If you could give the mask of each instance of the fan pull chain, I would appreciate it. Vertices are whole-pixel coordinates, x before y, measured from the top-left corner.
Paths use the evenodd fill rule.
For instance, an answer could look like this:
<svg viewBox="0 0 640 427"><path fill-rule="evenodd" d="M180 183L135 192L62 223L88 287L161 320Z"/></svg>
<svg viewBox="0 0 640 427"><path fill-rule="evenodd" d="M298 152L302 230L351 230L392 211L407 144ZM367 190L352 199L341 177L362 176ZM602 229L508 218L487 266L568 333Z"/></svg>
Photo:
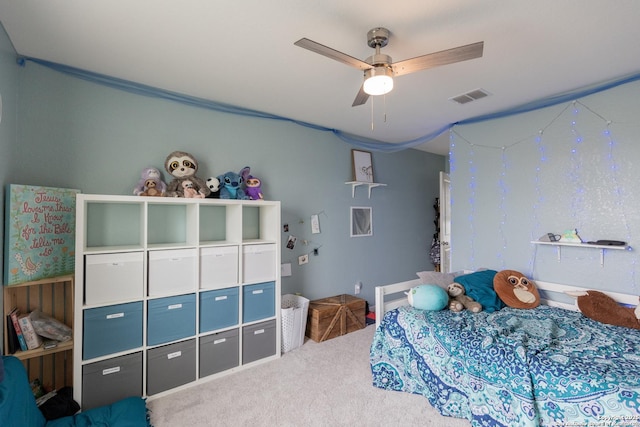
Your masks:
<svg viewBox="0 0 640 427"><path fill-rule="evenodd" d="M387 117L386 102L386 94L383 94L383 99L384 113L383 115L384 119L384 123L388 122L387 121Z"/></svg>
<svg viewBox="0 0 640 427"><path fill-rule="evenodd" d="M375 130L374 127L374 101L375 97L372 96L371 99L371 130L372 132Z"/></svg>

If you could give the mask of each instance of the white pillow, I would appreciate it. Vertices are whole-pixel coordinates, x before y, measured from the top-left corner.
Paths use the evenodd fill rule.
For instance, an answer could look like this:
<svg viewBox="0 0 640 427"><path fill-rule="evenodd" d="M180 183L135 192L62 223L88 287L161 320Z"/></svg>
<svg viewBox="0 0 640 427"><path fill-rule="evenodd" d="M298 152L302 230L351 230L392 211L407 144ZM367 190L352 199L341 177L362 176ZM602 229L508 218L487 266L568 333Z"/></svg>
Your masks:
<svg viewBox="0 0 640 427"><path fill-rule="evenodd" d="M433 271L424 271L416 273L420 279L422 284L434 284L446 290L449 285L455 281L455 277L459 276L462 272L445 273Z"/></svg>

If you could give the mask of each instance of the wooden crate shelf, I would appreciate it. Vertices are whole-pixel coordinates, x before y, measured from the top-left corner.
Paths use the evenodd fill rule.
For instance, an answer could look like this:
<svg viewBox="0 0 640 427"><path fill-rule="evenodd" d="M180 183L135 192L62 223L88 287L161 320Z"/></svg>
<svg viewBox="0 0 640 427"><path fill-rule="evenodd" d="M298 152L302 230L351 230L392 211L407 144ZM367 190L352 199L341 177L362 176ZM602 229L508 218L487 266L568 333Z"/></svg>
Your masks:
<svg viewBox="0 0 640 427"><path fill-rule="evenodd" d="M7 315L15 306L23 313L28 313L37 309L73 328L74 312L74 278L72 274L53 278L45 279L8 286L3 286L4 308L3 322L4 340L4 350L6 355L8 350L7 321ZM39 379L47 391L59 389L64 386L73 386L73 341L59 343L57 347L50 349L41 348L24 351L17 350L13 355L22 361L27 371L30 380Z"/></svg>

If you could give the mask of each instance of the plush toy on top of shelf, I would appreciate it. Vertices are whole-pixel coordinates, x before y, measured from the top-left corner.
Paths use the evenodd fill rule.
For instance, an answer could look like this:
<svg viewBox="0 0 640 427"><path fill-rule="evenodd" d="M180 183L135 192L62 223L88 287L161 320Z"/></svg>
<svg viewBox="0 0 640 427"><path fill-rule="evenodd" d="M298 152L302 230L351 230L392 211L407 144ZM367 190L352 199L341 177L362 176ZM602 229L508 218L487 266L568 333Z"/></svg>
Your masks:
<svg viewBox="0 0 640 427"><path fill-rule="evenodd" d="M141 177L133 191L133 194L139 196L164 196L167 186L163 179L161 172L157 168L151 167L144 168L141 173Z"/></svg>
<svg viewBox="0 0 640 427"><path fill-rule="evenodd" d="M263 200L264 198L261 187L262 183L260 179L254 176L248 175L246 182L246 188L245 192L249 198L249 199L254 200Z"/></svg>
<svg viewBox="0 0 640 427"><path fill-rule="evenodd" d="M230 171L217 177L219 180L221 185L220 194L220 199L238 199L245 200L249 199L243 188L243 184L249 175L250 171L250 167L246 166L238 173Z"/></svg>
<svg viewBox="0 0 640 427"><path fill-rule="evenodd" d="M220 198L220 180L216 177L210 177L206 180L206 184L210 191L210 194L206 197L209 198Z"/></svg>
<svg viewBox="0 0 640 427"><path fill-rule="evenodd" d="M166 196L170 197L186 197L183 185L184 181L191 181L191 186L187 192L187 194L191 194L191 188L195 193L201 195L197 197L205 197L210 194L210 190L202 179L196 176L198 168L198 163L194 156L189 153L181 151L174 151L168 155L165 161L165 169L174 179L168 184Z"/></svg>

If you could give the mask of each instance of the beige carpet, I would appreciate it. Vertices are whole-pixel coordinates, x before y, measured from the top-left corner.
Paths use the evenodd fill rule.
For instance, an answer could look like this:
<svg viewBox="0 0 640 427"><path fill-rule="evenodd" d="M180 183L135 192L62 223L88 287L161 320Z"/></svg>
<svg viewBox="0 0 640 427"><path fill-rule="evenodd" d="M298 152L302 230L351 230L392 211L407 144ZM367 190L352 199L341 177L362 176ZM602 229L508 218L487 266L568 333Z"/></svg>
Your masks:
<svg viewBox="0 0 640 427"><path fill-rule="evenodd" d="M436 426L469 427L469 421L441 416L424 397L400 392L385 391L372 386L369 362L369 350L375 326L369 326L362 330L321 343L307 340L304 345L285 354L279 359L148 401L152 423L155 427L242 426Z"/></svg>

